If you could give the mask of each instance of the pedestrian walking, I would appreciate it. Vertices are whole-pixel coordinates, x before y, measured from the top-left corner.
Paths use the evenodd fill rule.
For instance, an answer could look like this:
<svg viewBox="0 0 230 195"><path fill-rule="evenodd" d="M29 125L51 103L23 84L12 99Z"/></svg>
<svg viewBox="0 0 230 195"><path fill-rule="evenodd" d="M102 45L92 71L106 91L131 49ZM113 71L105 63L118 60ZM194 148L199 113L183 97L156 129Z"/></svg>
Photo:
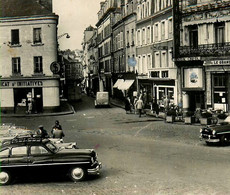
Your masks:
<svg viewBox="0 0 230 195"><path fill-rule="evenodd" d="M140 96L138 100L136 103L136 107L139 113L139 117L141 117L143 105L143 102Z"/></svg>
<svg viewBox="0 0 230 195"><path fill-rule="evenodd" d="M126 114L128 114L128 112L131 112L131 106L129 97L126 97L125 100L125 106Z"/></svg>
<svg viewBox="0 0 230 195"><path fill-rule="evenodd" d="M55 124L52 129L51 132L53 138L57 138L62 139L65 135L62 129L62 127L57 119L55 122Z"/></svg>
<svg viewBox="0 0 230 195"><path fill-rule="evenodd" d="M40 125L39 128L36 133L37 135L38 136L42 138L48 138L49 136L46 130L44 129L43 125Z"/></svg>
<svg viewBox="0 0 230 195"><path fill-rule="evenodd" d="M153 111L155 111L156 115L157 118L159 115L159 103L158 105L157 101L154 100L153 102L152 109L153 107Z"/></svg>
<svg viewBox="0 0 230 195"><path fill-rule="evenodd" d="M136 102L138 101L138 96L136 96L133 102L134 110L134 114L138 113L137 112Z"/></svg>

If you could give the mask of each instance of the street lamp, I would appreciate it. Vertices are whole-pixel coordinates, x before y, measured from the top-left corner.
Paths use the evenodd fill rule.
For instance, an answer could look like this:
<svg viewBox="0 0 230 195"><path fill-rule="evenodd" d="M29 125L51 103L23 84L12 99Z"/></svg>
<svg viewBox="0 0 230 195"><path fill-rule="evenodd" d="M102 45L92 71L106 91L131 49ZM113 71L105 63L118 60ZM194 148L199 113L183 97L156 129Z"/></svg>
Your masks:
<svg viewBox="0 0 230 195"><path fill-rule="evenodd" d="M64 34L58 36L57 39L59 39L64 36L66 35L66 38L70 38L70 35L68 33L64 33Z"/></svg>

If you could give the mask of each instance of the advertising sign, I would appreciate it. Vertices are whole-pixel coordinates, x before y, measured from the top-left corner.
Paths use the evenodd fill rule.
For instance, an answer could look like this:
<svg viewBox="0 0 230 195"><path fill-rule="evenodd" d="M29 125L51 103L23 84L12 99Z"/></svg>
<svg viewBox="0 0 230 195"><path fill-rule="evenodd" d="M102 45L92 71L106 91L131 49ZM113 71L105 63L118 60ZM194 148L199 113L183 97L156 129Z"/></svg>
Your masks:
<svg viewBox="0 0 230 195"><path fill-rule="evenodd" d="M188 69L184 69L184 87L187 88L203 88L203 77L202 68L186 68Z"/></svg>

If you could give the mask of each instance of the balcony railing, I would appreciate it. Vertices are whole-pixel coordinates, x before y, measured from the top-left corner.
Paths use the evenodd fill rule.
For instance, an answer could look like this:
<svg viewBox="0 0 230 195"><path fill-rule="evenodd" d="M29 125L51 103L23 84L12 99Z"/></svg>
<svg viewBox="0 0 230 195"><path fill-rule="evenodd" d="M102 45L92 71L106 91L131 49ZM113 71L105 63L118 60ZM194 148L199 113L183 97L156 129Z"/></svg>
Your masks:
<svg viewBox="0 0 230 195"><path fill-rule="evenodd" d="M223 56L230 55L230 42L224 42L226 43L222 43L206 44L198 45L197 47L189 46L180 46L179 49L179 53L180 57L194 57L198 56L202 57L215 56Z"/></svg>

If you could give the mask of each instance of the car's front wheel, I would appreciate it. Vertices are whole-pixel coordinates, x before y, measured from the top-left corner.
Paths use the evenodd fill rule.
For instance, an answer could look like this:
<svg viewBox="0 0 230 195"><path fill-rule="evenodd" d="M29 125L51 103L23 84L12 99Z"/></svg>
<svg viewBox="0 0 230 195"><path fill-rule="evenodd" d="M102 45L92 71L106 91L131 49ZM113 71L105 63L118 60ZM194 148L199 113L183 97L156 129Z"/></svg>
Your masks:
<svg viewBox="0 0 230 195"><path fill-rule="evenodd" d="M227 139L223 134L220 138L220 143L223 147L224 146L227 144Z"/></svg>
<svg viewBox="0 0 230 195"><path fill-rule="evenodd" d="M0 174L0 184L3 185L7 185L11 183L11 180L12 178L10 173L6 171L1 171Z"/></svg>
<svg viewBox="0 0 230 195"><path fill-rule="evenodd" d="M84 168L80 167L75 167L71 169L69 175L70 179L75 182L81 181L85 179L87 174L86 170Z"/></svg>

